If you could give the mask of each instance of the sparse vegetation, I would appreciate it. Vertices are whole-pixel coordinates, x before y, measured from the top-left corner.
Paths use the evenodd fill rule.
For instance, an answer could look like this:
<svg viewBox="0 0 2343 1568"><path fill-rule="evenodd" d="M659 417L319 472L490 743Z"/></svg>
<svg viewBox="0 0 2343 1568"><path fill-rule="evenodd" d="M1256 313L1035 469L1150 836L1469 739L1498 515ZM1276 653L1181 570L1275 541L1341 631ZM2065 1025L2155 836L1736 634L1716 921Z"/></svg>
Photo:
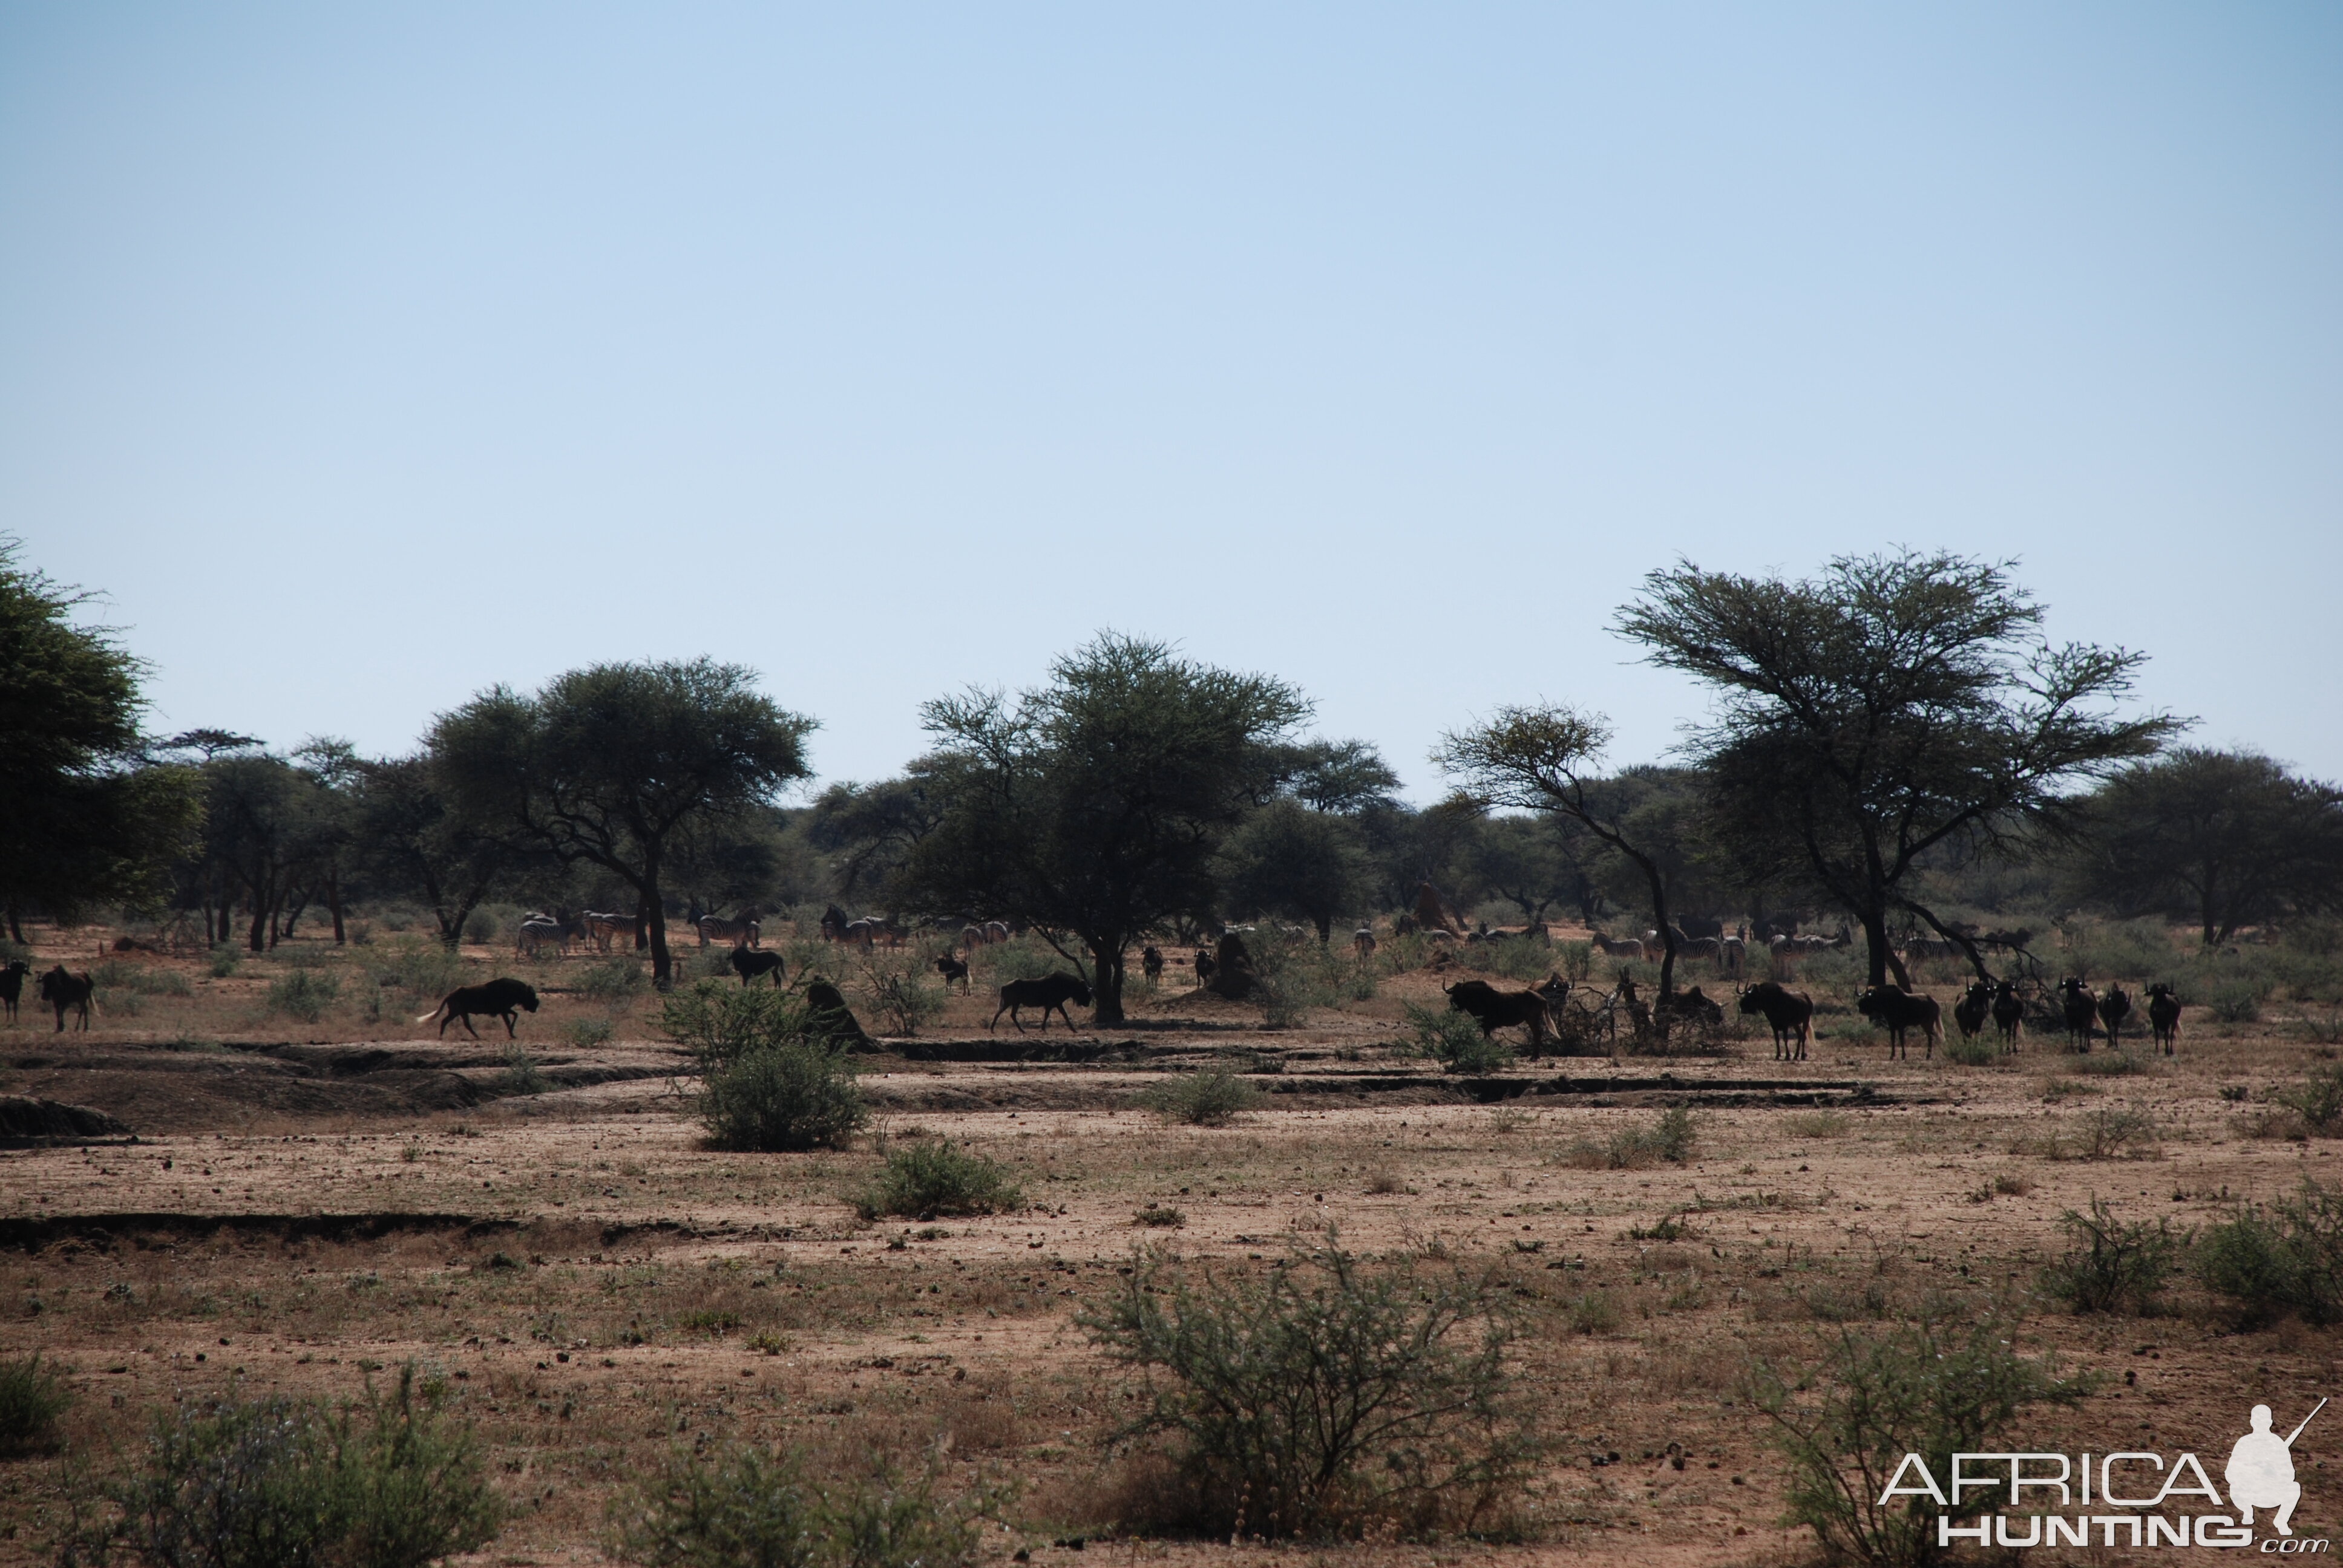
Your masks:
<svg viewBox="0 0 2343 1568"><path fill-rule="evenodd" d="M2189 1238L2174 1231L2169 1221L2122 1222L2105 1201L2094 1197L2087 1212L2065 1211L2059 1220L2071 1242L2067 1252L2044 1271L2041 1282L2045 1292L2079 1313L2125 1313L2146 1316L2161 1309L2160 1296L2168 1278L2184 1260Z"/></svg>
<svg viewBox="0 0 2343 1568"><path fill-rule="evenodd" d="M1949 1504L1900 1496L1882 1503L1890 1478L1907 1452L1918 1453L1937 1477L1948 1475L1953 1452L1994 1450L2022 1412L2037 1403L2073 1403L2090 1390L2088 1379L2062 1376L2053 1362L2019 1354L2012 1322L1992 1313L1956 1314L1947 1307L1883 1331L1841 1327L1823 1341L1814 1364L1786 1364L1761 1356L1751 1361L1743 1383L1750 1403L1772 1426L1775 1445L1790 1467L1786 1520L1811 1529L1826 1555L1886 1568L1936 1561L1936 1519L1941 1513L1962 1523L1991 1506L1991 1495L1974 1492Z"/></svg>
<svg viewBox="0 0 2343 1568"><path fill-rule="evenodd" d="M1476 1074L1499 1070L1513 1064L1516 1055L1510 1046L1484 1033L1473 1017L1458 1010L1403 1004L1403 1015L1413 1032L1417 1053L1440 1061L1448 1071Z"/></svg>
<svg viewBox="0 0 2343 1568"><path fill-rule="evenodd" d="M314 969L296 969L270 984L266 998L269 1010L310 1023L317 1023L339 999L339 977Z"/></svg>
<svg viewBox="0 0 2343 1568"><path fill-rule="evenodd" d="M1669 1107L1650 1126L1624 1128L1604 1142L1584 1138L1575 1140L1564 1151L1564 1162L1581 1169L1635 1169L1657 1163L1683 1163L1691 1158L1698 1135L1693 1114L1686 1106Z"/></svg>
<svg viewBox="0 0 2343 1568"><path fill-rule="evenodd" d="M981 1520L996 1511L1002 1494L982 1487L948 1497L932 1470L909 1479L882 1464L859 1472L816 1473L803 1453L770 1454L744 1444L727 1444L708 1457L682 1451L670 1455L656 1479L612 1502L606 1548L615 1560L646 1568L731 1568L744 1563L773 1568L958 1568L975 1560Z"/></svg>
<svg viewBox="0 0 2343 1568"><path fill-rule="evenodd" d="M47 1451L58 1442L58 1420L72 1402L72 1396L55 1368L44 1365L41 1355L0 1361L0 1460Z"/></svg>
<svg viewBox="0 0 2343 1568"><path fill-rule="evenodd" d="M392 1392L337 1411L282 1397L226 1402L164 1417L156 1426L142 1465L132 1477L104 1488L93 1520L69 1538L60 1557L64 1564L96 1564L123 1551L159 1568L282 1568L310 1563L364 1568L416 1568L484 1545L498 1535L504 1508L485 1476L470 1431L439 1412L440 1385L419 1386L412 1365L401 1369Z"/></svg>
<svg viewBox="0 0 2343 1568"><path fill-rule="evenodd" d="M1001 1212L1022 1206L1024 1195L1003 1165L942 1140L922 1139L907 1143L890 1152L881 1171L854 1200L855 1208L865 1219L891 1214L931 1220L939 1216Z"/></svg>
<svg viewBox="0 0 2343 1568"><path fill-rule="evenodd" d="M1172 1481L1157 1493L1152 1516L1122 1520L1125 1527L1212 1536L1322 1537L1387 1529L1407 1533L1495 1524L1512 1503L1539 1447L1530 1403L1509 1397L1507 1352L1517 1333L1507 1291L1413 1256L1374 1271L1332 1240L1323 1247L1286 1256L1260 1277L1189 1279L1159 1252L1135 1253L1132 1269L1110 1303L1079 1319L1111 1358L1161 1378L1145 1385L1146 1408L1126 1431L1126 1439L1155 1434L1172 1439Z"/></svg>
<svg viewBox="0 0 2343 1568"><path fill-rule="evenodd" d="M2225 1299L2239 1326L2256 1326L2291 1315L2316 1326L2343 1321L2343 1193L2307 1180L2298 1194L2264 1207L2242 1206L2226 1220L2207 1228L2193 1251L2193 1273L2207 1289Z"/></svg>
<svg viewBox="0 0 2343 1568"><path fill-rule="evenodd" d="M1152 1111L1168 1122L1197 1126L1224 1126L1259 1103L1261 1093L1240 1076L1222 1069L1207 1069L1179 1075L1136 1096L1139 1105Z"/></svg>

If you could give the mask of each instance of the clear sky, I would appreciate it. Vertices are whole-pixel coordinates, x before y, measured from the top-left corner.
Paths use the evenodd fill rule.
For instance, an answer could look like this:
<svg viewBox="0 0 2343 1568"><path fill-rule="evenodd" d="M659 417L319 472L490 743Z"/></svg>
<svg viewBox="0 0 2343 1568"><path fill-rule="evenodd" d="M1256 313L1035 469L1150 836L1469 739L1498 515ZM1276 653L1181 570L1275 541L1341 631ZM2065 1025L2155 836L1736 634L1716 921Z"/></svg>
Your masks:
<svg viewBox="0 0 2343 1568"><path fill-rule="evenodd" d="M2047 5L51 5L0 7L0 521L35 566L108 595L106 615L154 666L155 728L233 727L285 746L322 732L394 752L475 690L604 658L710 655L755 666L781 702L820 719L813 759L825 779L880 777L920 749L917 704L965 684L1021 686L1103 627L1172 639L1196 658L1282 674L1316 699L1323 732L1375 740L1425 799L1437 734L1508 700L1567 699L1610 714L1622 763L1663 756L1702 699L1604 630L1646 570L1674 562L1795 574L1894 542L2019 558L2058 635L2147 650L2143 699L2333 779L2343 759L2343 8L2331 4Z"/></svg>

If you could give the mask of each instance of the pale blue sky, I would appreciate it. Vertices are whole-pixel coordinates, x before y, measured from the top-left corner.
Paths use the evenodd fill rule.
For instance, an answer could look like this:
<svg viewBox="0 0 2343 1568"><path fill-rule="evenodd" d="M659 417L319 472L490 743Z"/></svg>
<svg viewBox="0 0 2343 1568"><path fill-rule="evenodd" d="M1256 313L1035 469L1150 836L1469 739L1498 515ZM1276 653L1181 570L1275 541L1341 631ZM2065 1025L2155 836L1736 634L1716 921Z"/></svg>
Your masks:
<svg viewBox="0 0 2343 1568"><path fill-rule="evenodd" d="M965 683L1022 685L1103 626L1174 639L1196 658L1282 674L1316 698L1324 731L1374 739L1428 799L1436 735L1500 703L1551 697L1608 711L1622 762L1662 755L1701 699L1602 630L1644 572L1674 560L1794 573L1893 541L2020 557L2059 634L2147 649L2144 699L2330 777L2343 775L2343 8L2225 3L2177 5L1261 6L8 6L0 10L0 523L53 575L99 588L155 673L157 729L225 725L287 745L318 731L393 751L474 690L601 658L709 654L758 667L778 699L820 719L814 760L825 778L880 776L918 750L917 704Z"/></svg>

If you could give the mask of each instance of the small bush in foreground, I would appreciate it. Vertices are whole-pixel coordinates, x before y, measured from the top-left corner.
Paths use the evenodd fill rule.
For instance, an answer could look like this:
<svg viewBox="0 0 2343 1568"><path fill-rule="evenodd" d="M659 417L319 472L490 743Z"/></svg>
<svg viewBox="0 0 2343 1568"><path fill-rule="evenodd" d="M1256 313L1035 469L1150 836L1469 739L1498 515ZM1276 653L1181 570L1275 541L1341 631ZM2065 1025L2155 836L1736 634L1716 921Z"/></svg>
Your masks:
<svg viewBox="0 0 2343 1568"><path fill-rule="evenodd" d="M2104 1201L2093 1198L2087 1214L2067 1211L2059 1220L2073 1243L2065 1254L2043 1271L2041 1283L2046 1292L2080 1312L2149 1314L2157 1311L2164 1283L2183 1259L2188 1238L2173 1231L2168 1220L2127 1223L2118 1221Z"/></svg>
<svg viewBox="0 0 2343 1568"><path fill-rule="evenodd" d="M1453 1271L1429 1278L1421 1256L1373 1275L1331 1239L1325 1248L1293 1252L1259 1279L1187 1281L1159 1252L1139 1251L1117 1297L1079 1320L1109 1355L1147 1374L1148 1410L1120 1435L1167 1434L1176 1441L1176 1482L1155 1494L1156 1517L1120 1521L1123 1526L1212 1536L1342 1536L1383 1528L1412 1533L1488 1526L1513 1500L1537 1452L1533 1407L1508 1400L1507 1350L1518 1332L1503 1287Z"/></svg>
<svg viewBox="0 0 2343 1568"><path fill-rule="evenodd" d="M1217 1068L1183 1074L1137 1095L1137 1102L1172 1122L1202 1126L1222 1126L1256 1104L1260 1092L1236 1074Z"/></svg>
<svg viewBox="0 0 2343 1568"><path fill-rule="evenodd" d="M1752 1406L1772 1424L1773 1442L1790 1465L1785 1523L1812 1528L1827 1557L1894 1568L1936 1562L1937 1514L1964 1524L1994 1503L1990 1492L1972 1491L1950 1505L1905 1495L1879 1503L1906 1453L1917 1453L1944 1485L1954 1453L1999 1450L2020 1412L2036 1403L2072 1404L2090 1391L2087 1378L2062 1378L2051 1361L2027 1359L2015 1350L2013 1324L1989 1314L1965 1323L1936 1315L1882 1332L1841 1328L1825 1342L1818 1365L1783 1367L1761 1359L1750 1363L1744 1384Z"/></svg>
<svg viewBox="0 0 2343 1568"><path fill-rule="evenodd" d="M298 1568L308 1563L347 1568L416 1568L484 1545L498 1534L502 1505L484 1475L468 1432L437 1414L436 1390L417 1391L412 1366L402 1370L394 1392L330 1413L316 1403L274 1397L169 1416L155 1429L141 1472L105 1493L113 1518L68 1540L59 1560L67 1567L106 1562L116 1547L157 1568Z"/></svg>
<svg viewBox="0 0 2343 1568"><path fill-rule="evenodd" d="M1417 1053L1440 1060L1448 1071L1477 1074L1498 1070L1513 1063L1513 1050L1484 1033L1472 1015L1452 1009L1429 1009L1403 1003L1403 1014L1413 1033Z"/></svg>
<svg viewBox="0 0 2343 1568"><path fill-rule="evenodd" d="M823 1047L801 1044L770 1047L712 1065L707 1070L697 1109L714 1147L735 1151L799 1151L820 1147L843 1148L867 1120L867 1109L850 1066Z"/></svg>
<svg viewBox="0 0 2343 1568"><path fill-rule="evenodd" d="M0 1458L11 1458L53 1448L57 1442L57 1421L73 1400L59 1373L43 1366L38 1352L28 1358L0 1362Z"/></svg>
<svg viewBox="0 0 2343 1568"><path fill-rule="evenodd" d="M296 969L271 984L266 1000L269 1010L288 1015L305 1022L317 1023L339 998L339 981L336 976L313 969Z"/></svg>
<svg viewBox="0 0 2343 1568"><path fill-rule="evenodd" d="M516 1044L508 1044L504 1053L506 1070L500 1081L500 1088L504 1093L521 1096L532 1096L546 1092L554 1086L539 1068L534 1057Z"/></svg>
<svg viewBox="0 0 2343 1568"><path fill-rule="evenodd" d="M872 1184L854 1200L855 1208L866 1219L885 1215L926 1217L1003 1211L1021 1206L1024 1199L1004 1166L940 1140L922 1140L894 1150Z"/></svg>
<svg viewBox="0 0 2343 1568"><path fill-rule="evenodd" d="M607 1549L614 1560L648 1568L959 1568L976 1560L980 1522L997 1510L1000 1493L980 1487L954 1499L940 1496L934 1472L910 1480L885 1469L861 1476L811 1475L802 1456L735 1446L703 1460L685 1452L671 1456L656 1480L613 1502Z"/></svg>
<svg viewBox="0 0 2343 1568"><path fill-rule="evenodd" d="M2246 1208L2207 1229L2197 1242L2193 1261L2194 1273L2205 1287L2232 1302L2232 1315L2241 1327L2253 1327L2292 1314L2315 1326L2343 1321L2343 1193L2308 1181L2296 1197L2262 1208Z"/></svg>
<svg viewBox="0 0 2343 1568"><path fill-rule="evenodd" d="M1575 1140L1564 1152L1564 1161L1580 1169L1638 1169L1660 1162L1683 1163L1690 1159L1697 1141L1697 1130L1690 1109L1680 1106L1668 1109L1650 1126L1622 1130L1604 1143L1584 1138Z"/></svg>
<svg viewBox="0 0 2343 1568"><path fill-rule="evenodd" d="M2321 1137L2343 1135L2343 1061L2314 1067L2302 1085L2271 1091L2267 1098L2294 1112L2309 1133Z"/></svg>

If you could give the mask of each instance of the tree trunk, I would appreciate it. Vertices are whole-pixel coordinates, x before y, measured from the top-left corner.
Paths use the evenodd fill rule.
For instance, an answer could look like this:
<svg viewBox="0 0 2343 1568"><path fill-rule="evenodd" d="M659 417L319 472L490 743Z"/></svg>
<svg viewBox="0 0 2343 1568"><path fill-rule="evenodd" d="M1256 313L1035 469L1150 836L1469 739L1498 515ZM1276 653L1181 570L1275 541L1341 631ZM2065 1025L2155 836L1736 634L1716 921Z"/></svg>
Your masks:
<svg viewBox="0 0 2343 1568"><path fill-rule="evenodd" d="M1125 1020L1122 1000L1124 983L1123 944L1118 940L1110 944L1103 942L1091 945L1094 1004L1093 1025L1120 1024Z"/></svg>
<svg viewBox="0 0 2343 1568"><path fill-rule="evenodd" d="M634 948L639 952L649 947L649 907L648 901L639 897L636 922Z"/></svg>
<svg viewBox="0 0 2343 1568"><path fill-rule="evenodd" d="M6 909L6 920L10 940L22 946L25 942L17 908L12 902Z"/></svg>
<svg viewBox="0 0 2343 1568"><path fill-rule="evenodd" d="M2215 886L2210 873L2204 878L2202 894L2200 899L2201 939L2203 947L2209 950L2217 945Z"/></svg>
<svg viewBox="0 0 2343 1568"><path fill-rule="evenodd" d="M652 958L654 988L663 992L672 988L673 968L668 942L664 902L659 889L659 854L656 845L645 845L644 880L639 891L649 916L649 943Z"/></svg>
<svg viewBox="0 0 2343 1568"><path fill-rule="evenodd" d="M1332 916L1320 917L1315 922L1322 946L1326 947L1331 946Z"/></svg>
<svg viewBox="0 0 2343 1568"><path fill-rule="evenodd" d="M337 875L329 875L326 882L326 891L333 925L333 940L337 947L347 945L344 910Z"/></svg>

